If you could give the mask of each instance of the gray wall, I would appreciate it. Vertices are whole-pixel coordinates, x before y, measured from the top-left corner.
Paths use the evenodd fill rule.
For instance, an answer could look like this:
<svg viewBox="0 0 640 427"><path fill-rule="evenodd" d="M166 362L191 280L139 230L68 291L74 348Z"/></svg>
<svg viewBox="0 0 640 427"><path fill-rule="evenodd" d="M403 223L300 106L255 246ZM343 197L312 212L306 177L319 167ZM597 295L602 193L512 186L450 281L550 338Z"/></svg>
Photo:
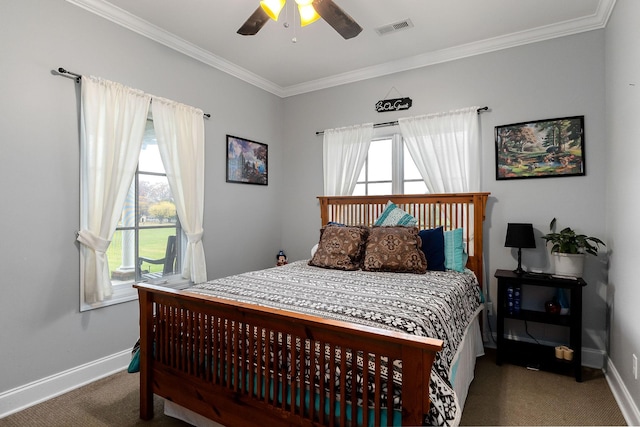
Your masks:
<svg viewBox="0 0 640 427"><path fill-rule="evenodd" d="M610 325L611 332L609 356L635 403L637 420L640 420L640 379L634 379L632 372L632 353L640 359L640 309L640 287L638 283L638 267L637 245L640 238L638 223L640 176L637 160L640 156L640 146L637 139L640 134L640 54L639 47L640 37L640 2L632 0L618 0L606 31L606 100L607 140L609 151L607 167L608 181L606 204L608 208L607 228L609 236L609 248L612 252L609 276L609 281L614 291L609 295Z"/></svg>
<svg viewBox="0 0 640 427"><path fill-rule="evenodd" d="M496 300L494 272L497 268L512 269L516 267L516 251L503 247L507 222L532 222L538 237L547 232L550 220L555 216L562 225L570 225L579 231L605 239L605 192L607 147L605 141L604 88L604 30L582 34L501 51L396 74L285 99L285 136L286 194L283 216L283 244L293 258L308 258L310 248L318 239L319 217L316 196L322 194L322 137L315 135L315 131L352 124L389 121L402 117L443 111L475 105L490 107L490 111L481 114L482 156L482 191L492 192L485 229L486 280L489 284L490 299ZM586 176L505 181L495 181L494 126L531 120L563 117L585 115L586 149ZM605 302L600 294L605 291L599 259L588 259L585 278L590 285L585 289L584 346L604 351ZM373 105L393 88L414 100L411 110L394 113L376 113ZM549 254L540 238L537 250L523 250L524 267L549 271ZM540 338L549 337L563 339L566 330L532 324L529 331ZM513 324L513 333L526 335ZM548 296L536 295L541 305ZM493 332L496 325L491 318Z"/></svg>
<svg viewBox="0 0 640 427"><path fill-rule="evenodd" d="M149 40L62 0L0 1L0 94L0 128L2 132L0 147L0 217L4 225L0 247L0 365L0 393L130 348L138 337L138 307L136 301L83 313L79 312L79 257L74 235L79 226L79 154L77 84L71 79L54 75L51 71L60 67L82 74L92 74L171 99L201 108L213 116L205 121L206 157L205 248L209 278L272 266L281 244L281 189L283 181L282 148L282 99ZM259 186L225 183L226 133L266 143L269 147L269 186Z"/></svg>
<svg viewBox="0 0 640 427"><path fill-rule="evenodd" d="M79 192L77 87L73 81L50 72L60 66L79 73L92 74L198 107L213 115L206 123L206 163L205 248L210 278L271 266L278 249L285 249L291 260L308 258L311 246L317 241L320 221L316 196L322 193L322 140L314 131L359 123L389 121L402 117L477 105L492 108L482 115L482 190L492 192L485 229L486 280L490 299L495 300L494 269L515 267L516 252L503 247L506 222L532 222L539 237L546 232L551 217L582 232L604 238L612 255L608 279L603 270L608 260L604 254L587 262L584 313L584 346L596 352L611 348L611 360L634 397L640 395L639 383L632 380L630 354L640 355L637 306L640 290L634 281L637 202L627 194L640 184L634 159L639 112L637 80L640 62L637 51L639 5L632 0L618 0L609 29L538 43L292 97L283 100L164 47L61 0L0 1L0 86L2 97L0 108L0 198L3 204L0 217L5 225L0 246L0 364L0 393L130 348L138 333L138 307L135 301L79 314L78 305L79 280L78 249L73 236L79 225ZM493 131L495 125L574 115L585 115L587 176L496 182ZM269 143L269 187L224 183L225 133ZM373 105L393 88L414 101L411 111L377 114ZM524 267L549 270L549 254L540 241L537 250L523 250ZM530 329L541 336L562 334L556 330Z"/></svg>

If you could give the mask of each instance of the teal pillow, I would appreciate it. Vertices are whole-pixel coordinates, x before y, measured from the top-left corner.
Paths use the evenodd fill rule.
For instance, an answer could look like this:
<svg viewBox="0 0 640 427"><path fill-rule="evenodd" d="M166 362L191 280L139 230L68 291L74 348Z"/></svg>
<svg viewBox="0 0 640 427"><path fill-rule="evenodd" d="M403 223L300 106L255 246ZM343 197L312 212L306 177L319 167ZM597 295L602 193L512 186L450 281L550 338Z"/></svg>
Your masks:
<svg viewBox="0 0 640 427"><path fill-rule="evenodd" d="M132 350L132 358L129 365L127 369L128 373L132 373L139 372L140 368L140 339L138 339L134 346Z"/></svg>
<svg viewBox="0 0 640 427"><path fill-rule="evenodd" d="M389 200L383 212L376 220L374 224L376 226L403 226L414 227L417 223L417 219L400 208Z"/></svg>
<svg viewBox="0 0 640 427"><path fill-rule="evenodd" d="M140 348L138 347L134 352L131 360L127 370L129 372L127 373L132 373L139 372L140 368Z"/></svg>
<svg viewBox="0 0 640 427"><path fill-rule="evenodd" d="M463 232L463 228L457 228L457 229L444 232L445 263L445 269L461 272L464 272L468 258L468 254L464 251Z"/></svg>

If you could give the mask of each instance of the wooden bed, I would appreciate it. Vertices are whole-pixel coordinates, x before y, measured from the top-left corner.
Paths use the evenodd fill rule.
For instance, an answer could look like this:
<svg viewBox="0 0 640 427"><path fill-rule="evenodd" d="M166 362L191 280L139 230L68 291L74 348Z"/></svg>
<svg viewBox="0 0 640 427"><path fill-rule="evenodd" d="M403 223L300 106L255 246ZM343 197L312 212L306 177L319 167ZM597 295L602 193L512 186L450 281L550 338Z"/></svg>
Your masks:
<svg viewBox="0 0 640 427"><path fill-rule="evenodd" d="M429 411L429 380L436 353L442 349L444 341L278 309L238 302L150 285L135 285L139 293L141 346L140 359L140 418L147 420L153 418L153 393L226 426L277 425L323 426L370 425L392 425L394 410L393 394L389 392L386 399L377 399L369 410L361 410L347 402L370 401L366 390L401 387L401 419L403 425L421 425ZM445 230L464 228L466 250L469 255L467 267L474 272L481 286L483 279L482 261L483 224L488 193L467 194L319 197L322 226L332 221L350 225L372 225L390 200L418 219L418 228L423 229L443 226ZM314 365L323 366L334 381L322 382L314 387L305 382L305 370ZM394 384L391 373L384 379L381 361L387 361L389 367L400 361L403 368L401 386ZM370 363L364 363L361 372L347 355L357 355ZM355 389L346 385L364 382L363 396L356 395ZM272 361L266 354L270 352L276 355Z"/></svg>

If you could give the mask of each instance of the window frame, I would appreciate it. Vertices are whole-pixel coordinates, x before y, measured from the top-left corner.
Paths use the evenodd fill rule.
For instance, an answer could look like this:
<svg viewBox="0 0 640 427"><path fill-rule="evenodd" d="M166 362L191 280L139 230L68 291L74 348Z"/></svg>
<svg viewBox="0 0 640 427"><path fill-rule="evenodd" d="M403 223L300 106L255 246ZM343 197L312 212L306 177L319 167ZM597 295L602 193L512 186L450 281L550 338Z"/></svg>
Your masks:
<svg viewBox="0 0 640 427"><path fill-rule="evenodd" d="M404 142L401 134L397 132L387 132L374 135L372 142L387 140L391 140L391 165L392 169L391 174L391 181L368 181L368 172L369 162L368 155L363 166L363 170L365 177L364 181L357 180L356 189L360 184L365 186L364 196L369 194L368 184L378 184L391 182L391 194L404 194L404 190L406 182L425 182L422 178L405 179L404 174L405 148ZM424 194L429 194L427 189Z"/></svg>
<svg viewBox="0 0 640 427"><path fill-rule="evenodd" d="M134 266L135 275L133 279L114 284L112 279L112 295L102 301L91 303L85 301L84 273L81 267L80 288L80 312L83 312L126 302L138 300L138 292L133 286L138 283L147 283L162 286L173 289L185 289L191 284L189 279L183 278L181 274L187 240L178 218L176 224L169 226L147 226L141 227L136 220L134 226L116 226L115 233L133 229L135 246L134 255L135 259ZM156 228L176 228L176 273L155 279L145 279L140 275L139 266L139 231ZM135 218L139 218L139 175L145 175L166 177L166 173L144 171L140 171L139 167L140 161L138 162L132 183L134 189L135 211ZM153 121L151 110L147 121Z"/></svg>

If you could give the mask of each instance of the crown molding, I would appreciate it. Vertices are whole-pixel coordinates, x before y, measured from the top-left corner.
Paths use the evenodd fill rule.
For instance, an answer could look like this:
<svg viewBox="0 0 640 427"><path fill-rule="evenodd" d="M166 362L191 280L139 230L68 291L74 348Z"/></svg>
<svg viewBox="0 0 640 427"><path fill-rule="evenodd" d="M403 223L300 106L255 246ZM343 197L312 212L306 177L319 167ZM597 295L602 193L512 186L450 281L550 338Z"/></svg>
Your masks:
<svg viewBox="0 0 640 427"><path fill-rule="evenodd" d="M596 13L587 17L566 21L551 25L498 37L483 40L442 50L431 52L373 66L325 78L285 87L283 96L287 97L386 75L456 60L487 53L589 31L605 28L616 1L617 0L600 0Z"/></svg>
<svg viewBox="0 0 640 427"><path fill-rule="evenodd" d="M282 98L283 94L283 87L263 78L254 73L228 61L185 40L104 0L66 0L67 2L79 7L121 26L201 62Z"/></svg>
<svg viewBox="0 0 640 427"><path fill-rule="evenodd" d="M587 17L566 21L551 25L458 46L364 68L324 78L285 87L280 86L216 55L178 37L104 0L66 0L66 1L199 61L282 98L288 97L391 74L469 57L560 37L605 28L616 0L600 0L596 13Z"/></svg>

